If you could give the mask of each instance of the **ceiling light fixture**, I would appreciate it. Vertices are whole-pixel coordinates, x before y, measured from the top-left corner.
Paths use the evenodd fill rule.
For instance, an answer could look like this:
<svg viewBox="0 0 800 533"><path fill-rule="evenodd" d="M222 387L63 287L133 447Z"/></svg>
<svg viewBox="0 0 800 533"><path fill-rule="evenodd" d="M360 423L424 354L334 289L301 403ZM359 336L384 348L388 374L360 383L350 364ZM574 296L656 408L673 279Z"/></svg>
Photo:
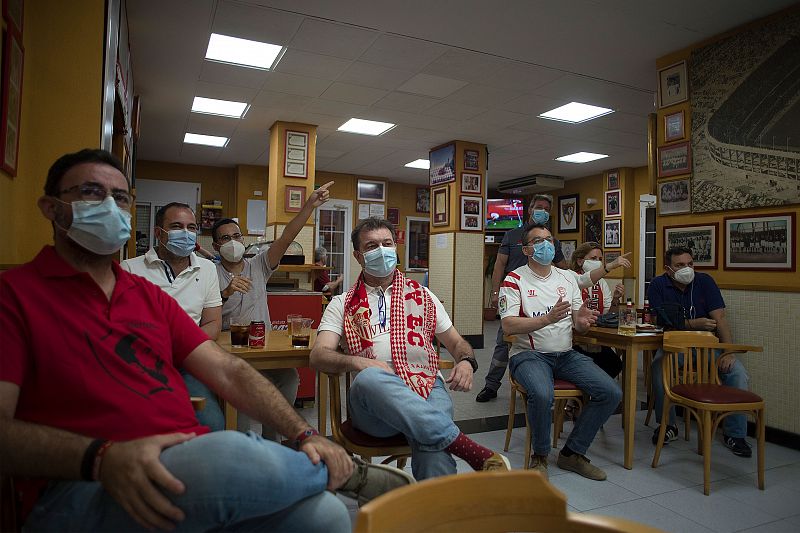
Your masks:
<svg viewBox="0 0 800 533"><path fill-rule="evenodd" d="M430 170L430 161L426 159L418 159L408 163L404 165L405 167L421 169L425 169Z"/></svg>
<svg viewBox="0 0 800 533"><path fill-rule="evenodd" d="M606 108L575 102L570 103L559 107L538 115L541 118L558 121L572 123L582 123L614 112L613 109Z"/></svg>
<svg viewBox="0 0 800 533"><path fill-rule="evenodd" d="M200 97L196 96L193 101L191 111L198 113L215 115L240 119L243 117L249 108L249 104L242 102L230 101Z"/></svg>
<svg viewBox="0 0 800 533"><path fill-rule="evenodd" d="M555 160L564 162L575 163L585 163L604 158L609 157L609 156L605 154L601 154L586 152L577 152L575 153L555 158Z"/></svg>
<svg viewBox="0 0 800 533"><path fill-rule="evenodd" d="M273 70L287 49L278 45L245 39L212 33L209 42L205 59L229 64L265 70Z"/></svg>
<svg viewBox="0 0 800 533"><path fill-rule="evenodd" d="M229 139L226 137L214 136L190 133L185 133L184 143L192 144L205 145L215 147L225 147L227 144Z"/></svg>
<svg viewBox="0 0 800 533"><path fill-rule="evenodd" d="M337 128L340 131L375 136L381 135L395 127L396 124L369 120L352 118Z"/></svg>

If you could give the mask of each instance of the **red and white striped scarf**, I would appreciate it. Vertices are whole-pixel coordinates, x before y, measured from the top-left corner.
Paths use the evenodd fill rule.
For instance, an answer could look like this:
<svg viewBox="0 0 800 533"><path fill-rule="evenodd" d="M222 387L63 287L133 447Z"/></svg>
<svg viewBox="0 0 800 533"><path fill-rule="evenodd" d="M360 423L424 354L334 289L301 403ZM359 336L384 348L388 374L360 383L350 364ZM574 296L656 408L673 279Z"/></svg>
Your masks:
<svg viewBox="0 0 800 533"><path fill-rule="evenodd" d="M393 281L390 314L390 336L391 356L395 372L408 386L422 397L427 398L433 387L439 369L439 357L431 342L435 330L436 320L436 308L429 293L416 281L405 278L400 271L396 271ZM347 294L344 301L344 331L350 355L374 359L378 356L373 352L372 329L370 323L371 313L363 273Z"/></svg>

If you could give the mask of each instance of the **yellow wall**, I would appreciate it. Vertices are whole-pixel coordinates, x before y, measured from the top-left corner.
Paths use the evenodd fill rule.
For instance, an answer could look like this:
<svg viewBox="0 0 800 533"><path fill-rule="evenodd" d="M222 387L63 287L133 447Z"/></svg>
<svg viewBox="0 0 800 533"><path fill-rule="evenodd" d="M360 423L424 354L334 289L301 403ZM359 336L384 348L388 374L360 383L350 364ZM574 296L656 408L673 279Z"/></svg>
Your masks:
<svg viewBox="0 0 800 533"><path fill-rule="evenodd" d="M25 3L23 37L24 55L23 85L18 173L13 179L0 170L0 197L6 207L0 211L0 227L4 228L5 239L0 251L0 264L18 264L30 260L44 244L52 242L52 228L38 212L35 201L42 194L45 177L50 166L61 155L87 147L99 147L101 124L101 101L105 4L103 0L87 0L79 2L64 2L60 0L37 0Z"/></svg>
<svg viewBox="0 0 800 533"><path fill-rule="evenodd" d="M297 212L286 212L285 207L285 186L306 187L306 201L313 192L315 172L316 137L317 127L313 125L278 121L271 126L269 139L270 157L267 185L269 202L267 213L267 225L271 225L289 222L296 216ZM306 178L285 177L284 172L286 134L287 130L308 133L307 159Z"/></svg>
<svg viewBox="0 0 800 533"><path fill-rule="evenodd" d="M223 207L222 213L224 217L229 217L236 212L235 199L235 169L227 167L221 167L194 165L143 160L139 160L136 164L136 179L143 179L201 183L201 202L206 203L212 200L221 200Z"/></svg>

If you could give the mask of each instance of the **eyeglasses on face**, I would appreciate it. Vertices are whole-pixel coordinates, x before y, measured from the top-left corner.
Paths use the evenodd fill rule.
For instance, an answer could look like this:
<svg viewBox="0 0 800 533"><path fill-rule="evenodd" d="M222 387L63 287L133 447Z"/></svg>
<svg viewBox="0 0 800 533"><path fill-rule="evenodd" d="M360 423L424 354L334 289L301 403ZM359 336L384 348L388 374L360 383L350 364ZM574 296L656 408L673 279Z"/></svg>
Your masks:
<svg viewBox="0 0 800 533"><path fill-rule="evenodd" d="M546 241L552 243L554 242L552 236L547 236L549 237L538 237L533 239L527 243L523 243L523 246L527 247L531 247L542 243Z"/></svg>
<svg viewBox="0 0 800 533"><path fill-rule="evenodd" d="M133 196L127 191L120 189L114 189L110 191L100 184L95 182L86 182L68 188L58 192L58 196L78 191L83 201L104 201L106 197L111 196L119 208L129 211L133 201Z"/></svg>
<svg viewBox="0 0 800 533"><path fill-rule="evenodd" d="M231 241L232 240L242 241L243 237L244 236L240 233L235 233L231 235L222 235L218 237L217 242L223 244L224 244Z"/></svg>

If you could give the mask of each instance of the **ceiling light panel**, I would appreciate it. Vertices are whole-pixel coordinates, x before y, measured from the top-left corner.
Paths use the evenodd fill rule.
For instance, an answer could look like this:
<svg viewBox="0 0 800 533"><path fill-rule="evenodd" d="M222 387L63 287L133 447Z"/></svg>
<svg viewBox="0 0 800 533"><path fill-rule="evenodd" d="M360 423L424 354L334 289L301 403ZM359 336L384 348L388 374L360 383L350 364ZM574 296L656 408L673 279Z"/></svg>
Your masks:
<svg viewBox="0 0 800 533"><path fill-rule="evenodd" d="M423 169L430 169L430 161L426 159L418 159L408 163L404 165L405 167Z"/></svg>
<svg viewBox="0 0 800 533"><path fill-rule="evenodd" d="M548 111L539 115L540 118L571 123L581 123L615 112L611 109L575 102L570 102L570 103Z"/></svg>
<svg viewBox="0 0 800 533"><path fill-rule="evenodd" d="M285 52L285 47L273 44L249 40L213 33L212 32L205 59L263 70L273 70Z"/></svg>
<svg viewBox="0 0 800 533"><path fill-rule="evenodd" d="M195 96L192 106L192 112L216 115L235 118L242 118L247 111L249 107L248 103L240 102L215 99Z"/></svg>
<svg viewBox="0 0 800 533"><path fill-rule="evenodd" d="M567 155L556 158L555 160L564 162L577 163L585 163L604 158L609 157L609 156L605 154L601 154L586 152L578 152L571 154Z"/></svg>
<svg viewBox="0 0 800 533"><path fill-rule="evenodd" d="M353 117L339 127L338 131L376 136L384 133L395 127L395 124L354 118Z"/></svg>
<svg viewBox="0 0 800 533"><path fill-rule="evenodd" d="M223 147L227 145L229 139L226 137L215 136L196 134L186 132L184 139L184 143L191 144L205 145L215 147Z"/></svg>

